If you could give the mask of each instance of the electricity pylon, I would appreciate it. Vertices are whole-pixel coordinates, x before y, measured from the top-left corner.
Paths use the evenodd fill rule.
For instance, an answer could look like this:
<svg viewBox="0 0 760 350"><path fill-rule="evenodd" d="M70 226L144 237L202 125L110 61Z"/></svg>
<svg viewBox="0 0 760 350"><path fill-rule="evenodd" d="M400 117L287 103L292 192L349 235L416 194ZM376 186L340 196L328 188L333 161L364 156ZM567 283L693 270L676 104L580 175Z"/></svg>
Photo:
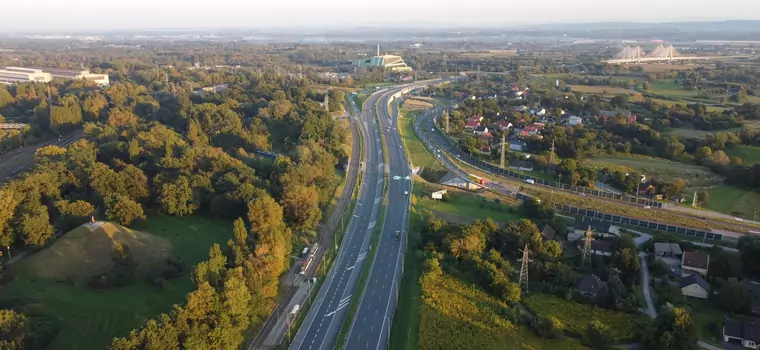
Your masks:
<svg viewBox="0 0 760 350"><path fill-rule="evenodd" d="M529 257L529 251L527 243L522 251L522 258L517 260L521 262L521 266L519 278L519 286L522 294L528 294L528 268L529 264L532 260Z"/></svg>

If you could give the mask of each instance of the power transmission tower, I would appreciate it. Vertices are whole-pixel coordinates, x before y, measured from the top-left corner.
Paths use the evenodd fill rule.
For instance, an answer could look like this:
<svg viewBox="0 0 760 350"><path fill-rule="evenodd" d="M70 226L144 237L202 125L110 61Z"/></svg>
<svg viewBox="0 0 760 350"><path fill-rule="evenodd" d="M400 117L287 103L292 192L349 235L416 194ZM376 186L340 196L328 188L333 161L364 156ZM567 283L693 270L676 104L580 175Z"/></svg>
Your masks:
<svg viewBox="0 0 760 350"><path fill-rule="evenodd" d="M531 261L529 258L529 251L527 243L522 251L522 258L517 260L522 263L521 264L519 279L519 286L522 294L528 294L528 266Z"/></svg>
<svg viewBox="0 0 760 350"><path fill-rule="evenodd" d="M506 150L505 144L506 142L506 130L502 132L501 143L501 155L500 164L501 168L505 168L506 164L505 162Z"/></svg>
<svg viewBox="0 0 760 350"><path fill-rule="evenodd" d="M590 265L591 245L591 243L593 239L593 232L591 227L590 225L585 233L583 250L582 255L582 264L583 266Z"/></svg>
<svg viewBox="0 0 760 350"><path fill-rule="evenodd" d="M550 150L550 155L548 165L549 170L552 171L554 170L555 154L555 140L552 140L552 144Z"/></svg>

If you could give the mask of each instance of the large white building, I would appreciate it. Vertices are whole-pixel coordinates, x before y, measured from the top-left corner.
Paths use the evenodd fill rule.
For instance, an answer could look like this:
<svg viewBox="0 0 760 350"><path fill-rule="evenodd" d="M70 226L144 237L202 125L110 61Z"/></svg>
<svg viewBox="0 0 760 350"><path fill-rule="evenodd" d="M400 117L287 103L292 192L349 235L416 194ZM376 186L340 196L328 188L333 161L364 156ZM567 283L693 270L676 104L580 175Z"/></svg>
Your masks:
<svg viewBox="0 0 760 350"><path fill-rule="evenodd" d="M0 67L0 84L9 85L27 82L37 82L46 83L52 80L52 75L39 69L12 67Z"/></svg>
<svg viewBox="0 0 760 350"><path fill-rule="evenodd" d="M367 58L353 61L352 65L358 67L382 67L391 71L396 72L412 71L411 67L407 66L402 57L396 55L392 55L386 54L381 55L379 45L378 50L377 56Z"/></svg>
<svg viewBox="0 0 760 350"><path fill-rule="evenodd" d="M108 74L94 74L87 70L71 70L54 68L32 67L27 68L19 67L0 67L0 83L7 84L12 84L24 82L50 82L53 78L70 79L84 79L96 82L99 86L106 86L110 83Z"/></svg>

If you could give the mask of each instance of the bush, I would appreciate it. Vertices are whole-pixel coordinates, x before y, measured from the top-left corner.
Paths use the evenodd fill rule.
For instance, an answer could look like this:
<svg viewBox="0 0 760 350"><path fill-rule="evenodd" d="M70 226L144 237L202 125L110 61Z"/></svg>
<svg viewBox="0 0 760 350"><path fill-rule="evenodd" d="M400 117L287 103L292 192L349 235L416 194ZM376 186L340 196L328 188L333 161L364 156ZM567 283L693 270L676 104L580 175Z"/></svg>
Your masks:
<svg viewBox="0 0 760 350"><path fill-rule="evenodd" d="M546 318L538 316L534 316L530 323L531 328L536 331L537 335L543 338L551 339L555 339L559 338L563 336L562 327L560 320L555 317L551 316Z"/></svg>

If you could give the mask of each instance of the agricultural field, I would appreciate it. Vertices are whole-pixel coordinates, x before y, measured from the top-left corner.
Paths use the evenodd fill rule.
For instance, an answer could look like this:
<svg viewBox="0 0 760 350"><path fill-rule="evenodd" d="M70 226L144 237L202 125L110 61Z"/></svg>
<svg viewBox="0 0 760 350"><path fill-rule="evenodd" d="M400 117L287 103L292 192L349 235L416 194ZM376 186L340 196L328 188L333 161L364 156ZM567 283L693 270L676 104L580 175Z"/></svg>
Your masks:
<svg viewBox="0 0 760 350"><path fill-rule="evenodd" d="M740 146L732 148L726 150L726 154L730 156L737 157L743 159L745 164L753 164L760 163L760 147L746 146Z"/></svg>
<svg viewBox="0 0 760 350"><path fill-rule="evenodd" d="M210 247L215 243L224 244L232 235L232 223L211 220L197 216L179 218L154 214L147 220L130 229L109 223L92 230L83 225L66 234L41 251L14 265L16 279L4 287L4 299L9 300L22 300L34 304L40 311L60 320L61 330L50 345L49 349L94 349L106 347L114 337L127 335L130 331L162 313L171 311L172 305L184 303L186 295L193 289L192 280L186 276L166 282L161 290L146 281L145 272L155 263L159 263L171 256L179 257L185 264L184 274L189 274L195 264L207 258ZM118 241L127 247L136 264L137 272L134 282L130 285L104 290L94 290L87 286L86 278L107 270L113 262L110 256L112 241Z"/></svg>
<svg viewBox="0 0 760 350"><path fill-rule="evenodd" d="M760 209L760 194L754 191L749 191L735 187L724 185L708 189L709 200L705 207L708 209L733 215L749 219L754 219L755 212L753 211Z"/></svg>
<svg viewBox="0 0 760 350"><path fill-rule="evenodd" d="M564 349L569 350L586 348L573 339L550 340L537 337L525 324L514 323L513 310L509 306L474 286L445 275L435 278L421 278L422 301L419 311L419 349L497 349L501 350L520 349Z"/></svg>
<svg viewBox="0 0 760 350"><path fill-rule="evenodd" d="M685 180L690 188L714 186L721 183L723 179L705 168L699 166L672 161L660 158L650 157L642 157L630 156L628 157L605 157L591 158L586 160L586 164L599 167L625 168L633 170L647 175L648 178L656 178L666 180L673 180L680 177Z"/></svg>
<svg viewBox="0 0 760 350"><path fill-rule="evenodd" d="M743 128L733 128L721 130L700 130L688 128L672 128L667 131L671 134L688 139L690 138L703 139L709 134L715 134L733 132L739 132Z"/></svg>
<svg viewBox="0 0 760 350"><path fill-rule="evenodd" d="M681 85L673 80L656 80L649 83L649 89L646 91L656 94L666 95L670 97L675 97L690 98L696 96L696 91L683 89Z"/></svg>
<svg viewBox="0 0 760 350"><path fill-rule="evenodd" d="M575 92L579 92L591 94L603 94L607 96L625 95L629 95L635 100L643 100L643 96L638 92L632 89L628 89L619 87L600 85L593 86L581 85L565 85Z"/></svg>
<svg viewBox="0 0 760 350"><path fill-rule="evenodd" d="M523 299L523 304L532 312L541 317L555 317L561 322L563 330L578 335L583 334L589 322L597 320L608 327L610 336L619 342L626 343L637 341L648 324L651 320L642 314L629 314L564 300L546 294L535 294Z"/></svg>
<svg viewBox="0 0 760 350"><path fill-rule="evenodd" d="M693 64L680 64L658 63L650 63L648 64L640 64L640 65L645 73L654 73L665 72L675 70L689 70L694 69L703 65Z"/></svg>

